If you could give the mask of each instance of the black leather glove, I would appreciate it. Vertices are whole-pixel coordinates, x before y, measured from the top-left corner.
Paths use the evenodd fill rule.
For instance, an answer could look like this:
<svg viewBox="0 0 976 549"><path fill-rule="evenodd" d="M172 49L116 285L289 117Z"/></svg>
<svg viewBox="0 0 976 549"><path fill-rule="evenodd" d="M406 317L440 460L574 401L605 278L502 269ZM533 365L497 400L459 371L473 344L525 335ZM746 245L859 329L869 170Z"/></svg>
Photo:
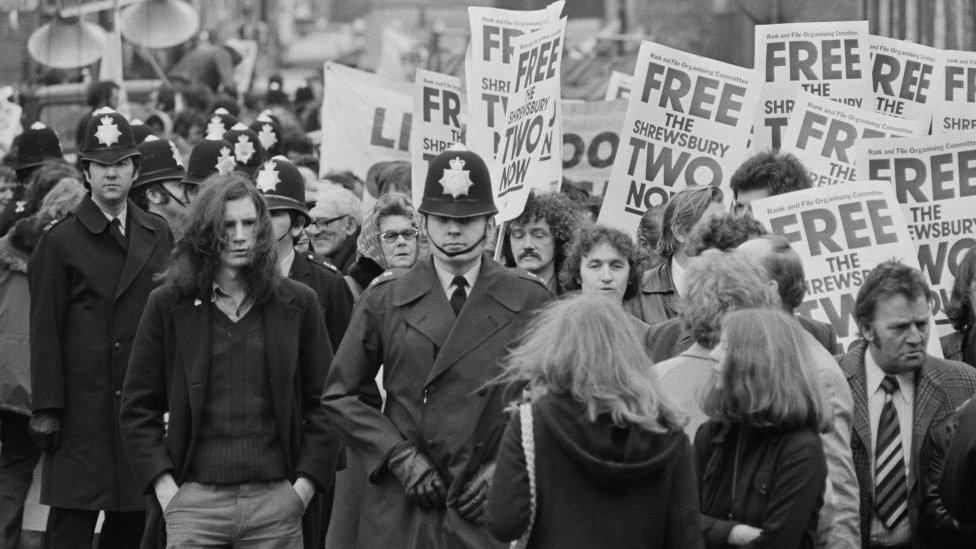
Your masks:
<svg viewBox="0 0 976 549"><path fill-rule="evenodd" d="M483 524L487 518L487 499L495 469L495 463L489 463L482 466L476 475L470 479L455 503L459 515L468 520L477 524Z"/></svg>
<svg viewBox="0 0 976 549"><path fill-rule="evenodd" d="M430 460L418 451L414 445L407 443L394 450L388 460L388 467L403 485L407 499L424 510L444 508L446 492L444 481Z"/></svg>
<svg viewBox="0 0 976 549"><path fill-rule="evenodd" d="M48 411L41 411L34 414L28 423L32 438L39 448L49 453L53 453L60 447L61 435L61 428L59 415L57 413Z"/></svg>

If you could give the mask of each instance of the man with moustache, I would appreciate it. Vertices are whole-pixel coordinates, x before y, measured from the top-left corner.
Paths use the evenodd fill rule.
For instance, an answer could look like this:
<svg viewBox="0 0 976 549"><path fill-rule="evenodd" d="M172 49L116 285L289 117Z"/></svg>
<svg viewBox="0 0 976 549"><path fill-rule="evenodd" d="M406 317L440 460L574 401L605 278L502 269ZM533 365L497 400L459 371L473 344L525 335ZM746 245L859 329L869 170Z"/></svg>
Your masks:
<svg viewBox="0 0 976 549"><path fill-rule="evenodd" d="M930 290L921 271L895 261L887 261L874 268L859 289L853 313L861 336L839 360L854 397L853 431L851 444L860 491L860 528L863 547L925 547L918 527L920 492L924 471L919 455L923 440L930 428L938 424L976 392L976 371L965 364L937 358L926 353L931 321Z"/></svg>
<svg viewBox="0 0 976 549"><path fill-rule="evenodd" d="M517 266L539 277L555 295L563 293L557 276L560 271L567 249L583 219L581 210L566 196L560 193L549 193L538 195L531 193L527 201L525 208L520 216L505 224L505 240L503 246L503 253L507 267Z"/></svg>
<svg viewBox="0 0 976 549"><path fill-rule="evenodd" d="M118 423L122 384L127 371L133 338L149 293L156 287L155 275L163 269L174 240L165 221L138 208L127 197L140 169L139 154L129 122L114 110L107 108L96 111L85 129L80 158L88 193L73 214L48 226L33 253L28 269L31 304L30 346L33 394L31 429L48 455L44 461L40 502L51 506L45 533L46 548L90 548L99 511L106 512L98 547L124 549L138 546L143 527L145 505L122 442Z"/></svg>
<svg viewBox="0 0 976 549"><path fill-rule="evenodd" d="M483 256L495 208L487 166L476 153L456 148L444 152L430 162L420 209L433 254L402 274L387 273L376 279L361 296L345 339L339 347L323 396L328 418L340 428L348 445L362 458L370 481L364 489L357 547L479 548L502 547L483 526L486 501L499 439L505 424L503 387L488 383L499 374L506 349L522 331L533 312L552 296L535 276L501 267ZM384 409L379 409L380 394L375 377L382 364L382 383L387 395Z"/></svg>

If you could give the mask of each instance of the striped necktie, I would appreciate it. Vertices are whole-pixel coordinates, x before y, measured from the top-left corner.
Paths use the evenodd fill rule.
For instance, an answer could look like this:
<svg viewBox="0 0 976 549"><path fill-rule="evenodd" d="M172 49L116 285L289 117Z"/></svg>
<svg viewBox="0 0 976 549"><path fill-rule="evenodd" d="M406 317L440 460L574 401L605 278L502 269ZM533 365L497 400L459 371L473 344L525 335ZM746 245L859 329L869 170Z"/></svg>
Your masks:
<svg viewBox="0 0 976 549"><path fill-rule="evenodd" d="M884 376L881 386L885 394L877 432L875 456L875 488L874 509L883 524L890 530L896 528L907 515L907 507L908 493L904 457L898 416L892 398L893 393L899 389L898 380L893 376Z"/></svg>

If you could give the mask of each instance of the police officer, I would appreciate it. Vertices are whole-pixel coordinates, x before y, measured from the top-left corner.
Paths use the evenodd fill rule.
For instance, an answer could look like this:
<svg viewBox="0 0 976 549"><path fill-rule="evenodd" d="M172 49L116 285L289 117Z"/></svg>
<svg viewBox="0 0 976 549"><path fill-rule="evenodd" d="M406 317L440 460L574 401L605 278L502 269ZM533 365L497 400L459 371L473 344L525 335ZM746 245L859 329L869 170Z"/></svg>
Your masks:
<svg viewBox="0 0 976 549"><path fill-rule="evenodd" d="M185 185L202 185L207 178L215 174L230 174L236 169L236 161L231 144L220 137L208 137L197 142L191 150L187 163L186 174L181 182Z"/></svg>
<svg viewBox="0 0 976 549"><path fill-rule="evenodd" d="M294 249L294 243L308 222L309 216L305 198L304 180L299 170L283 156L278 156L264 163L254 178L256 187L262 192L271 214L279 271L282 275L305 284L315 290L323 313L333 350L337 349L348 326L351 315L353 301L343 277L335 266L322 261L316 261L312 254L297 254Z"/></svg>
<svg viewBox="0 0 976 549"><path fill-rule="evenodd" d="M34 211L25 196L29 184L34 174L43 164L53 161L63 161L63 155L60 141L55 131L40 121L34 123L19 136L13 165L16 175L16 184L13 190L13 195L3 208L0 214L0 235L6 234L18 220L32 215Z"/></svg>
<svg viewBox="0 0 976 549"><path fill-rule="evenodd" d="M242 123L237 123L224 134L223 138L233 146L233 151L237 164L237 170L253 178L257 171L266 159L266 152L261 144L257 134Z"/></svg>
<svg viewBox="0 0 976 549"><path fill-rule="evenodd" d="M139 170L139 155L130 126L124 116L107 107L94 113L86 128L80 160L89 194L82 200L75 213L47 227L31 258L28 271L31 302L30 343L33 395L31 429L48 455L44 462L40 502L51 506L45 534L45 547L68 548L90 547L99 510L106 512L98 547L111 548L137 547L143 529L145 496L135 480L120 437L119 416L121 391L131 346L148 295L155 286L154 275L162 270L174 240L164 219L138 209L127 197Z"/></svg>
<svg viewBox="0 0 976 549"><path fill-rule="evenodd" d="M131 199L135 204L146 211L159 215L165 219L174 235L181 235L183 221L186 216L193 197L198 192L198 185L193 183L183 183L186 173L183 160L175 145L171 141L150 135L138 146L141 155L139 174L132 186Z"/></svg>
<svg viewBox="0 0 976 549"><path fill-rule="evenodd" d="M532 275L507 269L483 257L492 217L495 213L488 170L483 160L471 151L452 149L431 160L420 210L433 255L402 274L382 274L362 295L328 377L323 398L329 419L338 426L347 442L362 458L371 482L365 486L357 542L359 547L499 547L481 523L495 454L504 423L502 388L485 385L500 372L500 363L509 344L516 338L533 312L552 296L541 281ZM376 373L383 364L382 382L388 397L380 411Z"/></svg>

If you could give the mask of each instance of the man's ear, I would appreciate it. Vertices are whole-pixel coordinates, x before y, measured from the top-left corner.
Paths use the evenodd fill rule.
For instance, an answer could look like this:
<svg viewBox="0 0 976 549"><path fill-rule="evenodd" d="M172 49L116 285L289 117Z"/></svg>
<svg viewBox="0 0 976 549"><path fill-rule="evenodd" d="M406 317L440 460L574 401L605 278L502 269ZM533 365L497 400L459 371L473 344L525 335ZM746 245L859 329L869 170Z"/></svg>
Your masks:
<svg viewBox="0 0 976 549"><path fill-rule="evenodd" d="M349 236L353 235L359 227L359 223L352 216L348 216L345 220L346 227L344 232Z"/></svg>
<svg viewBox="0 0 976 549"><path fill-rule="evenodd" d="M161 195L163 194L151 188L147 188L143 191L149 203L153 204L160 205L165 203L165 198ZM135 192L139 192L138 188Z"/></svg>

